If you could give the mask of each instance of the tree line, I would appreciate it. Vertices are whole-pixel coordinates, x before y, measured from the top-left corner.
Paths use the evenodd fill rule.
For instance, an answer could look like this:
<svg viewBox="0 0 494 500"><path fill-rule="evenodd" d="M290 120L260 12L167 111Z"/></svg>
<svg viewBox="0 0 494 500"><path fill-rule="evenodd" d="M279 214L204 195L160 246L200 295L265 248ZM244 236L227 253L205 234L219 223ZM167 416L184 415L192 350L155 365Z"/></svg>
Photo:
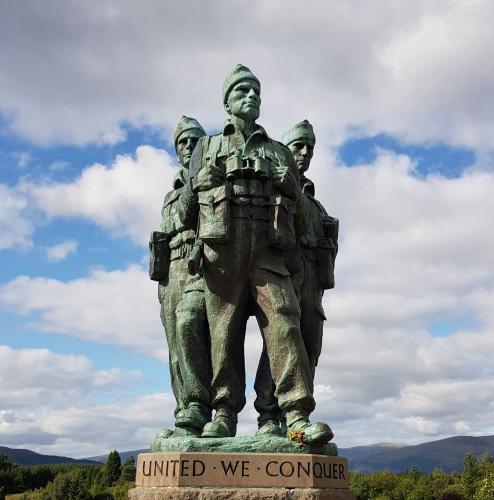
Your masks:
<svg viewBox="0 0 494 500"><path fill-rule="evenodd" d="M356 496L357 500L494 500L494 461L488 453L484 454L480 459L477 459L470 452L465 456L463 471L447 474L438 468L431 473L420 472L415 466L410 467L405 473L393 473L389 471L382 471L366 474L354 472L350 472L350 489Z"/></svg>
<svg viewBox="0 0 494 500"><path fill-rule="evenodd" d="M122 465L119 453L115 450L110 453L106 465L100 464L89 465L71 464L21 466L17 465L4 455L0 455L0 500L5 500L6 495L19 494L15 496L16 500L126 500L128 490L135 485L135 464L134 457L129 457Z"/></svg>

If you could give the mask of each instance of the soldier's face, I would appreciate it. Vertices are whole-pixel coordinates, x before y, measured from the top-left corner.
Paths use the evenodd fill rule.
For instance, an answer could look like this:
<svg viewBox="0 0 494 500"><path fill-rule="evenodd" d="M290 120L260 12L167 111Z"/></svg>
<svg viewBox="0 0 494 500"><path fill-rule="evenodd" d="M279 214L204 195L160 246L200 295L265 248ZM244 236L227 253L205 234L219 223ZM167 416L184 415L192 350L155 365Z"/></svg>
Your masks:
<svg viewBox="0 0 494 500"><path fill-rule="evenodd" d="M306 139L300 139L289 144L288 147L292 152L296 163L300 173L304 172L309 168L311 159L312 159L314 148L314 144L310 141Z"/></svg>
<svg viewBox="0 0 494 500"><path fill-rule="evenodd" d="M230 92L228 96L225 108L231 114L245 120L255 120L259 117L261 100L260 95L260 88L257 82L253 80L245 80L236 84Z"/></svg>
<svg viewBox="0 0 494 500"><path fill-rule="evenodd" d="M189 166L191 156L200 136L198 133L193 133L195 131L191 130L183 133L179 138L177 145L177 151L178 157L180 162L183 167L188 168Z"/></svg>

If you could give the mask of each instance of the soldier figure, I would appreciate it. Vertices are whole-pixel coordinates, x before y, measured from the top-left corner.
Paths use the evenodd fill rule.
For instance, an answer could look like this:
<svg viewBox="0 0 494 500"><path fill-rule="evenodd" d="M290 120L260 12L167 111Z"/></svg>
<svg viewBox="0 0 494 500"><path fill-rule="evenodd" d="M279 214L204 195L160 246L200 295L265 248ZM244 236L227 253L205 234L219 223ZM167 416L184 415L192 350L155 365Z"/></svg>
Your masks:
<svg viewBox="0 0 494 500"><path fill-rule="evenodd" d="M203 425L210 420L209 395L206 400L196 401L188 395L188 387L184 387L184 383L190 380L191 374L183 371L189 369L186 361L192 357L197 357L197 367L192 375L196 375L207 391L210 381L209 335L205 310L202 279L199 275L189 276L188 261L195 242L195 231L182 225L177 212L178 202L187 180L190 158L198 140L206 134L199 122L193 118L183 116L174 133L174 143L178 158L182 167L173 180L173 190L165 196L162 212L162 229L166 243L169 262L167 272L159 282L158 293L161 306L161 317L165 330L169 353L169 365L172 389L176 400L175 421L176 426L173 436L200 435ZM179 304L184 301L188 311L179 314L180 309ZM207 368L203 370L203 363Z"/></svg>
<svg viewBox="0 0 494 500"><path fill-rule="evenodd" d="M310 222L306 231L300 238L301 269L292 277L300 299L301 316L300 323L301 332L308 358L311 376L314 381L315 369L321 352L324 320L326 319L322 305L322 297L325 289L334 288L334 263L337 251L338 220L329 216L322 205L315 199L314 183L304 176L310 165L315 143L315 137L312 125L305 119L291 128L282 137L282 142L292 151L300 176L300 181ZM264 346L256 376L255 387L257 397L254 404L259 414L258 421L259 429L256 435L282 435L279 425L281 413L275 398L275 387L272 380L266 348Z"/></svg>
<svg viewBox="0 0 494 500"><path fill-rule="evenodd" d="M200 139L191 159L189 180L179 202L182 222L197 231L198 237L204 242L203 269L207 313L211 335L212 376L211 391L211 405L215 410L215 419L204 427L202 437L227 437L236 435L237 415L245 404L244 338L247 318L251 312L255 314L263 336L275 386L275 396L285 418L288 430L303 429L309 443L326 442L333 436L329 427L322 423L311 424L307 418L314 408L313 384L309 362L300 331L300 308L291 277L290 257L297 245L297 238L305 232L306 210L299 182L299 175L291 152L287 147L269 138L264 129L255 123L260 112L260 82L246 66L237 65L226 78L223 88L223 104L230 117L219 134Z"/></svg>

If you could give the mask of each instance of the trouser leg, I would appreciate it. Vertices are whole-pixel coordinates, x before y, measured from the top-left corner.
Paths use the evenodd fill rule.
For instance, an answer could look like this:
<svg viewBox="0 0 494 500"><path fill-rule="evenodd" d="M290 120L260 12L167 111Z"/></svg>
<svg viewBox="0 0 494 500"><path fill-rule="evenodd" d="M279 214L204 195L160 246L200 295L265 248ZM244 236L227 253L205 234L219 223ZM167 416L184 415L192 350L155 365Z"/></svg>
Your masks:
<svg viewBox="0 0 494 500"><path fill-rule="evenodd" d="M199 290L193 290L185 292L177 310L177 340L180 371L182 380L183 400L187 406L194 402L209 409L210 403L211 364L209 330L207 320L204 292Z"/></svg>
<svg viewBox="0 0 494 500"><path fill-rule="evenodd" d="M262 330L274 382L276 387L275 396L282 411L298 410L310 415L314 408L313 385L307 355L300 331L300 309L293 285L289 276L282 276L264 269L256 269L252 277L253 285L258 307L257 316L259 325Z"/></svg>
<svg viewBox="0 0 494 500"><path fill-rule="evenodd" d="M271 372L268 355L263 341L263 347L256 374L254 385L254 389L256 394L256 398L254 402L254 406L258 413L258 426L260 427L269 420L279 420L281 416L281 412L278 405L275 395L275 387Z"/></svg>
<svg viewBox="0 0 494 500"><path fill-rule="evenodd" d="M322 348L323 329L323 325L325 318L322 306L322 291L317 280L317 275L314 262L304 261L304 279L301 285L301 299L300 303L301 309L301 317L300 324L302 336L308 357L311 375L314 381L315 371Z"/></svg>
<svg viewBox="0 0 494 500"><path fill-rule="evenodd" d="M231 304L219 296L206 291L206 300L211 336L211 352L212 370L211 393L212 400L211 405L215 410L225 408L235 413L239 413L245 405L245 371L244 348L246 321L246 303Z"/></svg>
<svg viewBox="0 0 494 500"><path fill-rule="evenodd" d="M185 259L178 259L170 263L168 282L164 286L160 285L160 290L159 295L161 304L160 313L162 323L164 327L167 341L169 356L169 361L170 379L172 390L176 400L176 404L175 414L183 407L182 380L180 371L178 350L176 332L176 309L182 297L185 283L187 269Z"/></svg>

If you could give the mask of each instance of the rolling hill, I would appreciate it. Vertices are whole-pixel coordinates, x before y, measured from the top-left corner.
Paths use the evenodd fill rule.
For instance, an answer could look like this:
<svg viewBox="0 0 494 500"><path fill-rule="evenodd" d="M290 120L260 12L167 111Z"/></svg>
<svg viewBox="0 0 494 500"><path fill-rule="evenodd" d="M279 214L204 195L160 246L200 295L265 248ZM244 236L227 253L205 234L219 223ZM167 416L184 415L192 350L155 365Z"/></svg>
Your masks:
<svg viewBox="0 0 494 500"><path fill-rule="evenodd" d="M339 454L348 458L351 470L368 473L375 471L388 470L395 472L403 472L413 465L423 472L432 472L435 468L439 468L448 473L462 470L465 455L470 452L478 458L487 452L494 457L494 436L457 436L439 440L427 442L413 446L396 444L379 444L346 448L339 448ZM6 455L18 465L25 465L71 463L89 464L106 463L107 455L94 456L84 459L74 459L69 457L44 455L23 449L14 449L0 446L0 454ZM139 453L147 452L145 449L118 452L123 463L130 455L136 458Z"/></svg>
<svg viewBox="0 0 494 500"><path fill-rule="evenodd" d="M30 465L53 464L96 464L99 462L88 459L77 459L61 456L44 455L25 449L16 449L0 446L0 454L5 455L15 463L18 465Z"/></svg>
<svg viewBox="0 0 494 500"><path fill-rule="evenodd" d="M479 437L467 436L456 436L449 438L428 442L413 446L379 445L345 448L339 449L339 454L348 457L351 470L369 473L375 471L388 469L393 472L402 472L414 465L420 470L426 472L432 472L435 468L439 468L448 473L462 470L464 457L469 452L478 457L487 452L494 457L494 436L483 436Z"/></svg>

